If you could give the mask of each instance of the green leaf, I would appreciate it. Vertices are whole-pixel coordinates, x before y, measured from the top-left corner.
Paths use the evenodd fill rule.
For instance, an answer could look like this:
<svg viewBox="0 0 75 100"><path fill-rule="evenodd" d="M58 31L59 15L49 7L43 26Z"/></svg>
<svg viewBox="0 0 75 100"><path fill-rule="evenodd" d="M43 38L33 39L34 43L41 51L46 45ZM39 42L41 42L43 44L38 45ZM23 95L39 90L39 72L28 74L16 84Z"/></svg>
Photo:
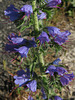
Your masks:
<svg viewBox="0 0 75 100"><path fill-rule="evenodd" d="M30 73L32 70L33 64L31 64L30 67Z"/></svg>
<svg viewBox="0 0 75 100"><path fill-rule="evenodd" d="M16 28L19 28L26 22L24 21L23 20L22 24L21 24Z"/></svg>
<svg viewBox="0 0 75 100"><path fill-rule="evenodd" d="M3 66L4 70L6 70L6 66L7 64L5 60L3 60Z"/></svg>
<svg viewBox="0 0 75 100"><path fill-rule="evenodd" d="M21 27L20 32L23 32L26 28L26 26L22 26L24 27Z"/></svg>
<svg viewBox="0 0 75 100"><path fill-rule="evenodd" d="M25 22L28 18L28 16L25 16L24 19Z"/></svg>

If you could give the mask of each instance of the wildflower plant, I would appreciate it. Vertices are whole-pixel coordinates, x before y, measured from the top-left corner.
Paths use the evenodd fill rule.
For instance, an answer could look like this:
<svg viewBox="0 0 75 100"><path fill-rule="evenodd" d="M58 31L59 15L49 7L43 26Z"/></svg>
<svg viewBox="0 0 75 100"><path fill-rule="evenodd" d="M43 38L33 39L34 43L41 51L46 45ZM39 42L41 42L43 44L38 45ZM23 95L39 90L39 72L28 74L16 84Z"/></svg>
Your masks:
<svg viewBox="0 0 75 100"><path fill-rule="evenodd" d="M16 86L14 90L19 89L17 88L23 87L24 90L29 92L28 100L35 100L33 94L34 92L35 94L36 99L37 97L37 90L40 90L41 92L41 100L62 100L62 98L58 96L57 97L56 88L60 93L63 87L66 86L73 80L74 76L74 74L68 74L68 72L63 65L58 62L62 61L58 58L54 61L51 63L47 63L47 65L44 61L44 56L43 56L47 50L48 46L49 48L51 44L57 48L62 47L64 43L68 40L68 37L71 33L68 31L67 30L63 32L58 28L53 26L49 26L43 27L43 20L45 20L47 19L47 10L51 10L56 8L60 8L58 5L63 1L59 0L32 0L32 5L25 5L20 9L15 8L14 5L10 5L4 12L5 16L9 16L10 20L14 22L15 24L15 20L17 22L22 22L16 26L18 27L16 28L20 29L20 32L24 31L27 28L33 27L32 31L28 34L28 38L23 38L26 37L26 33L24 37L21 33L21 35L18 35L13 33L9 35L8 36L8 42L5 47L5 49L7 52L14 53L18 56L16 57L20 57L21 61L22 62L19 62L18 68L16 73L17 74L13 76L14 80L14 82ZM23 24L28 23L26 26ZM38 6L37 3L40 2L40 3ZM37 99L38 100L39 100L39 98ZM45 10L46 12L44 12ZM23 60L24 59L26 60Z"/></svg>

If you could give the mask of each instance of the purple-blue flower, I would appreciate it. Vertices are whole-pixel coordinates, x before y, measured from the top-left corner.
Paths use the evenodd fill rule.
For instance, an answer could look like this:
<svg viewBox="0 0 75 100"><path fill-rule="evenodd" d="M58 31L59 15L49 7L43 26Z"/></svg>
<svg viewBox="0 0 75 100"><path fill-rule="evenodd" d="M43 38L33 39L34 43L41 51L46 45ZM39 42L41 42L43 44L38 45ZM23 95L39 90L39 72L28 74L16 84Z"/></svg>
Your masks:
<svg viewBox="0 0 75 100"><path fill-rule="evenodd" d="M57 8L57 5L61 3L61 0L45 0L45 2L46 2L48 7Z"/></svg>
<svg viewBox="0 0 75 100"><path fill-rule="evenodd" d="M54 100L63 100L61 97L57 96L56 97L55 95Z"/></svg>
<svg viewBox="0 0 75 100"><path fill-rule="evenodd" d="M55 35L60 35L61 33L59 28L52 26L51 27L47 27L48 30L50 35L53 37L57 36Z"/></svg>
<svg viewBox="0 0 75 100"><path fill-rule="evenodd" d="M54 41L60 45L61 45L68 40L68 37L71 33L68 31L64 31L66 32L61 32L61 34L57 35L56 36L54 40Z"/></svg>
<svg viewBox="0 0 75 100"><path fill-rule="evenodd" d="M60 78L61 85L62 84L64 86L68 84L69 84L69 80L63 76Z"/></svg>
<svg viewBox="0 0 75 100"><path fill-rule="evenodd" d="M52 65L50 65L47 69L45 73L49 73L52 77L54 74L55 71L56 73L56 67Z"/></svg>
<svg viewBox="0 0 75 100"><path fill-rule="evenodd" d="M34 100L29 94L28 99L29 100Z"/></svg>
<svg viewBox="0 0 75 100"><path fill-rule="evenodd" d="M73 73L71 74L65 74L64 77L70 80L68 81L70 81L74 78L74 74Z"/></svg>
<svg viewBox="0 0 75 100"><path fill-rule="evenodd" d="M34 40L26 40L25 45L26 46L29 48L33 47L37 47L37 46Z"/></svg>
<svg viewBox="0 0 75 100"><path fill-rule="evenodd" d="M37 88L37 81L36 80L32 80L32 81L27 84L26 84L30 91L31 90L33 92L35 92Z"/></svg>
<svg viewBox="0 0 75 100"><path fill-rule="evenodd" d="M20 14L21 12L25 12L26 17L27 16L30 16L31 13L33 13L33 10L31 5L25 5L19 10L14 7L14 5L10 5L4 12L4 13L6 16L10 16L10 20L13 21L14 21L20 18ZM23 15L23 17L24 17L24 16Z"/></svg>
<svg viewBox="0 0 75 100"><path fill-rule="evenodd" d="M15 5L10 5L4 12L6 16L10 16L10 20L12 21L16 21L15 20L19 19L20 16L19 12L20 11L13 6Z"/></svg>
<svg viewBox="0 0 75 100"><path fill-rule="evenodd" d="M73 73L71 74L66 74L60 77L60 81L63 86L69 84L70 81L74 78L74 74Z"/></svg>
<svg viewBox="0 0 75 100"><path fill-rule="evenodd" d="M29 14L33 13L33 10L31 5L24 5L20 10L23 12L25 12L26 16L31 15Z"/></svg>
<svg viewBox="0 0 75 100"><path fill-rule="evenodd" d="M66 37L72 34L70 33L72 32L70 32L67 30L63 32L61 32L61 36Z"/></svg>
<svg viewBox="0 0 75 100"><path fill-rule="evenodd" d="M30 90L33 92L35 92L37 88L37 81L35 80L29 81L31 80L30 77L30 71L27 67L26 69L26 73L25 71L21 69L22 70L17 71L16 75L17 73L17 75L14 76L15 82L14 80L15 84L19 85L19 87L24 86L22 85L26 85L29 89ZM27 84L27 82L28 82L28 83Z"/></svg>
<svg viewBox="0 0 75 100"><path fill-rule="evenodd" d="M27 82L31 80L26 77L24 76L26 75L23 75L21 76L17 77L19 76L14 76L15 82L14 80L15 84L16 84L20 86L21 84L21 86Z"/></svg>
<svg viewBox="0 0 75 100"><path fill-rule="evenodd" d="M61 45L67 41L65 40L68 40L67 36L66 38L64 37L60 37L62 36L57 35L54 40L57 44Z"/></svg>
<svg viewBox="0 0 75 100"><path fill-rule="evenodd" d="M46 32L42 31L41 35L38 37L36 38L39 39L41 44L46 43L44 42L49 42L50 40Z"/></svg>
<svg viewBox="0 0 75 100"><path fill-rule="evenodd" d="M33 47L37 47L36 43L34 42L36 41L31 40L29 40L25 39L20 37L22 36L18 36L14 34L10 34L12 35L8 36L9 43L7 45L6 43L5 49L6 51L11 52L18 52L21 56L22 57L27 57L27 56L29 49L29 48Z"/></svg>
<svg viewBox="0 0 75 100"><path fill-rule="evenodd" d="M61 32L59 28L54 27L50 26L52 27L47 27L48 30L50 35L53 37L54 41L60 45L61 45L66 42L67 39L68 41L68 37L71 33L68 31Z"/></svg>
<svg viewBox="0 0 75 100"><path fill-rule="evenodd" d="M41 89L43 99L46 99L47 97L43 87Z"/></svg>
<svg viewBox="0 0 75 100"><path fill-rule="evenodd" d="M57 71L58 75L64 75L62 74L67 73L67 70L62 67L56 67L52 65L50 65L47 69L45 73L49 73L52 77L53 76L55 71L56 73Z"/></svg>
<svg viewBox="0 0 75 100"><path fill-rule="evenodd" d="M62 98L58 96L54 96L54 99L53 100L64 100ZM53 99L50 99L48 100L52 100Z"/></svg>
<svg viewBox="0 0 75 100"><path fill-rule="evenodd" d="M38 16L38 19L46 19L46 13L41 11L40 9L39 12L41 14L36 15Z"/></svg>
<svg viewBox="0 0 75 100"><path fill-rule="evenodd" d="M20 53L21 57L27 57L27 56L29 49L28 47L24 46L21 47L17 49L15 48L13 49Z"/></svg>
<svg viewBox="0 0 75 100"><path fill-rule="evenodd" d="M20 71L19 69L16 73L18 77L24 75L22 74L26 74L26 73L22 68Z"/></svg>
<svg viewBox="0 0 75 100"><path fill-rule="evenodd" d="M61 61L58 57L57 59L53 61L54 66L55 65L59 65L60 60Z"/></svg>
<svg viewBox="0 0 75 100"><path fill-rule="evenodd" d="M19 87L26 83L26 82L30 81L29 77L30 79L30 76L28 76L28 72L26 71L25 73L25 71L21 69L22 70L17 71L16 74L18 74L14 76L15 82L14 80L15 84L18 84L19 86Z"/></svg>
<svg viewBox="0 0 75 100"><path fill-rule="evenodd" d="M56 71L58 74L59 75L64 75L62 74L67 73L67 70L62 67L56 67Z"/></svg>

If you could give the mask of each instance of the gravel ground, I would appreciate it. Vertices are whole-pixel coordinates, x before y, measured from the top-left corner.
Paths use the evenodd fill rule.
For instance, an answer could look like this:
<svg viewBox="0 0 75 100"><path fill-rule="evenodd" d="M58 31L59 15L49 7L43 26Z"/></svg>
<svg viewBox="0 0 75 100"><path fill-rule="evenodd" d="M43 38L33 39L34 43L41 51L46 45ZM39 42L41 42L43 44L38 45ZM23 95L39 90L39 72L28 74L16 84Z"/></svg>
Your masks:
<svg viewBox="0 0 75 100"><path fill-rule="evenodd" d="M11 91L11 87L10 89L11 86L14 87L14 85L12 81L13 81L12 77L8 74L6 70L4 70L3 65L3 61L7 61L8 62L7 65L8 66L11 68L12 66L9 60L10 59L12 58L7 54L3 52L3 48L6 42L6 38L8 35L9 34L13 32L16 33L18 33L18 29L17 31L16 27L13 22L9 22L11 21L3 18L4 16L4 11L10 4L14 4L15 6L15 7L19 8L23 6L21 5L24 5L24 1L23 3L22 0L0 0L0 16L1 14L0 19L0 100L12 100L12 99L8 97L9 92ZM68 48L66 53L65 55L63 50L61 54L61 51L59 55L61 57L59 58L63 61L61 62L67 65L65 66L69 66L69 70L72 70L69 72L73 72L75 76L75 24L69 23L68 25L67 23L64 29L64 30L68 30L72 33L70 37L68 38L73 40L69 40L71 41L71 45L70 43L68 43L64 45ZM69 90L68 95L67 95L66 91L65 93L63 92L62 91L62 95L66 94L66 95L70 97L71 98L73 98L70 100L75 100L75 79L69 87ZM60 25L58 22L57 26L60 27ZM27 32L27 31L28 30L24 31ZM63 22L62 20L61 23ZM67 100L69 99L64 99ZM66 23L65 21L64 23Z"/></svg>
<svg viewBox="0 0 75 100"><path fill-rule="evenodd" d="M65 18L63 18L62 21L57 23L57 25L59 28L61 24L61 26L65 23L66 23L63 27L62 29L65 30L69 30L71 32L71 36L70 34L68 41L70 41L64 44L64 46L66 47L65 51L66 49L66 54L63 50L59 53L59 57L62 61L60 62L64 64L67 66L68 66L69 72L72 73L73 72L75 76L75 19L75 17L73 21L74 21L74 22L70 23L66 22ZM65 97L65 95L69 97L70 98L74 98L71 100L75 100L75 80L73 80L71 84L70 86L69 84L69 91L67 91L63 90L63 94L61 95L64 95Z"/></svg>

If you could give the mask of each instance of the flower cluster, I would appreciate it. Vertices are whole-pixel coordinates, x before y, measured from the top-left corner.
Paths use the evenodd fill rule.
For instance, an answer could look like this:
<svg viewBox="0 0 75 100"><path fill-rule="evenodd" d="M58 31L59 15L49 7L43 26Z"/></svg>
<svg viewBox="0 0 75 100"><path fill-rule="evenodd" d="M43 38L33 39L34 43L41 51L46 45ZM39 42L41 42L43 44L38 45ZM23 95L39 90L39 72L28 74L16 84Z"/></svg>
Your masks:
<svg viewBox="0 0 75 100"><path fill-rule="evenodd" d="M47 2L47 7L58 8L60 8L56 6L60 4L61 4L61 0L45 0L46 4Z"/></svg>
<svg viewBox="0 0 75 100"><path fill-rule="evenodd" d="M22 57L27 57L27 56L29 49L29 48L33 47L37 47L36 43L34 42L36 41L30 40L25 39L20 36L16 35L13 33L9 36L8 37L9 42L10 43L6 44L5 49L6 51L11 52L18 52L21 56Z"/></svg>
<svg viewBox="0 0 75 100"><path fill-rule="evenodd" d="M50 26L52 27L47 27L47 28L49 32L50 36L52 36L54 40L57 44L61 45L66 42L67 39L68 41L68 37L71 33L68 31L61 32L59 28L55 27Z"/></svg>
<svg viewBox="0 0 75 100"><path fill-rule="evenodd" d="M4 12L6 16L10 16L10 20L13 21L14 21L20 18L20 13L23 12L26 14L22 17L26 16L25 15L29 17L33 12L32 5L24 5L19 11L18 9L13 6L15 5L10 5ZM61 0L45 0L46 4L47 2L47 7L57 8L57 5L61 3ZM40 14L36 15L38 16L38 19L46 19L46 13L45 13L40 10L39 11Z"/></svg>
<svg viewBox="0 0 75 100"><path fill-rule="evenodd" d="M33 13L32 5L24 5L19 11L18 9L13 6L15 5L9 5L11 6L7 8L4 12L6 16L10 16L10 20L13 21L14 21L20 18L22 12L23 13L24 11L25 14L21 19L25 17L26 16L30 17L29 16ZM40 10L39 11L40 14L37 15L38 19L46 19L46 13L45 13Z"/></svg>
<svg viewBox="0 0 75 100"><path fill-rule="evenodd" d="M68 72L65 68L57 66L56 68L54 65L50 65L47 69L45 73L49 73L51 75L49 76L54 76L54 73L57 72L58 74L59 76L60 74L60 81L63 86L69 84L69 82L73 80L74 76L73 72L72 74L67 74ZM58 59L57 59L58 61L60 60ZM57 63L56 63L57 65L59 64ZM54 62L55 62L55 61L54 60Z"/></svg>
<svg viewBox="0 0 75 100"><path fill-rule="evenodd" d="M53 37L54 41L55 42L60 45L61 45L67 41L68 40L68 36L72 34L68 31L61 32L59 28L51 26L49 27L45 27L48 29L49 35ZM48 34L46 32L42 31L43 32L39 35L40 36L36 38L39 39L41 44L45 43L45 42L49 43L51 40L49 38Z"/></svg>
<svg viewBox="0 0 75 100"><path fill-rule="evenodd" d="M50 40L46 32L42 31L43 32L39 35L40 36L36 38L39 39L41 44L46 43L44 42L49 42Z"/></svg>
<svg viewBox="0 0 75 100"><path fill-rule="evenodd" d="M40 9L39 12L41 14L36 15L39 17L37 18L41 20L42 19L46 19L46 13L41 11Z"/></svg>
<svg viewBox="0 0 75 100"><path fill-rule="evenodd" d="M31 80L30 77L30 70L26 68L26 72L23 70L21 70L17 71L17 74L16 72L17 76L15 75L14 77L15 81L14 81L17 86L18 83L19 87L24 86L28 86L26 87L30 89L28 90L32 90L30 91L35 92L37 88L37 84L36 80Z"/></svg>

